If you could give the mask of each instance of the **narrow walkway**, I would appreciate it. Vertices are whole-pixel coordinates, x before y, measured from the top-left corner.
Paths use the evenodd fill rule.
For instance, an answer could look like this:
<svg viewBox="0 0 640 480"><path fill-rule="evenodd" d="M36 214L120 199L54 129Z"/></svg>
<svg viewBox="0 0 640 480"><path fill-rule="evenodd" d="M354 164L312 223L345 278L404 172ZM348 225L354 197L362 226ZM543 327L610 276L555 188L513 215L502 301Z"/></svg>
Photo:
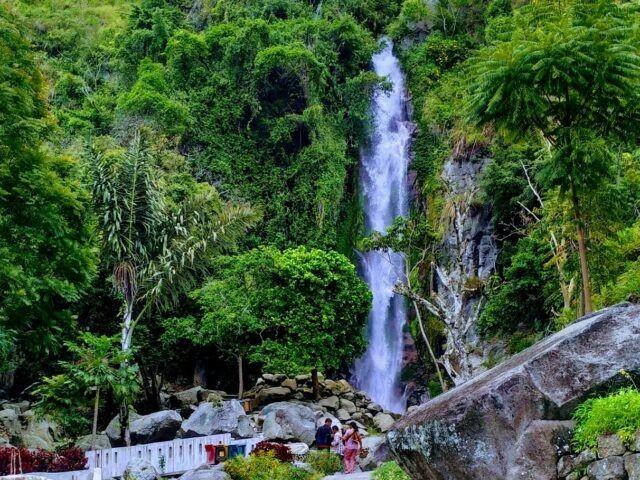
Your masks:
<svg viewBox="0 0 640 480"><path fill-rule="evenodd" d="M347 475L345 474L338 474L330 476L325 477L321 480L371 480L371 472L358 472L360 473L355 473Z"/></svg>

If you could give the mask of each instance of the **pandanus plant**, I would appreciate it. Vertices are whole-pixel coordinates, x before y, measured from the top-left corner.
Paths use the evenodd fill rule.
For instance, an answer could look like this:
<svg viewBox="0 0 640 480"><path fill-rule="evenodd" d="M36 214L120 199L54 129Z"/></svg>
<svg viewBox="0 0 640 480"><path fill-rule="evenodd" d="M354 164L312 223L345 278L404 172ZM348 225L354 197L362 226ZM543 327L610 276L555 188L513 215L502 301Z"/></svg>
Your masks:
<svg viewBox="0 0 640 480"><path fill-rule="evenodd" d="M137 129L126 147L99 146L93 150L94 178L93 193L102 233L105 260L112 273L113 286L122 299L121 348L123 352L131 351L134 329L139 322L154 311L163 311L176 304L181 294L193 288L206 272L211 256L217 252L232 248L247 229L257 221L259 215L249 205L223 203L214 188L207 184L194 183L193 190L178 202L168 200L162 178L162 173L156 162L154 149L148 142L149 132ZM128 445L128 406L123 404L120 413L121 439Z"/></svg>

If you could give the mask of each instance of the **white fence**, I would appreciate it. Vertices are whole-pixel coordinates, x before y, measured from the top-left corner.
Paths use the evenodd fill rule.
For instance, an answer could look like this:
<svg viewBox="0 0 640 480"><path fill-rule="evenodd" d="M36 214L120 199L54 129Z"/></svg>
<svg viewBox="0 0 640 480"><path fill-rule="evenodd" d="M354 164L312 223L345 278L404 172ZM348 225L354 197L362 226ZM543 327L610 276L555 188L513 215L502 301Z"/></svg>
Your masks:
<svg viewBox="0 0 640 480"><path fill-rule="evenodd" d="M140 458L147 460L162 474L175 474L184 472L206 463L207 459L207 453L204 445L245 445L245 456L250 453L258 442L262 440L261 436L249 439L232 440L230 433L200 437L197 437L149 444L90 451L86 452L88 469L101 468L102 478L119 477L123 475L126 465L131 459ZM86 480L78 478L69 480Z"/></svg>
<svg viewBox="0 0 640 480"><path fill-rule="evenodd" d="M4 480L102 480L100 469L85 470L66 472L58 472L54 473L50 472L37 472L4 476L0 477Z"/></svg>

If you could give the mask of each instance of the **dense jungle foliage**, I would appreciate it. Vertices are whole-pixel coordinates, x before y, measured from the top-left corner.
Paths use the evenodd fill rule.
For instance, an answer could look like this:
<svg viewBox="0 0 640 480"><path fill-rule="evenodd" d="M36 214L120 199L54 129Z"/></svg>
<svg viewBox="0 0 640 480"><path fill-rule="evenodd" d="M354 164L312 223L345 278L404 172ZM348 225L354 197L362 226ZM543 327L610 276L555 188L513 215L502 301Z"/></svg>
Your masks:
<svg viewBox="0 0 640 480"><path fill-rule="evenodd" d="M135 403L140 410L156 409L163 382L192 384L194 374L214 368L235 373L217 377L210 385L232 391L262 370L343 372L364 347L363 331L371 295L356 273L354 249L387 245L407 252L412 293L426 299L431 294L429 267L442 258L441 240L451 206L441 175L443 163L452 156L461 161L489 158L474 202L490 205L500 252L497 271L488 282L473 287L485 297L477 328L484 339L504 342L510 354L590 311L640 294L640 152L638 148L640 73L640 3L636 0L533 0L131 0L0 0L0 377L8 395L37 394L46 409L56 411L70 436L88 432L94 391L102 390L101 424L112 417L118 404ZM370 98L385 82L371 71L371 59L382 35L390 38L405 70L416 128L412 162L415 195L410 219L396 222L387 238L364 239L358 183L359 152L371 133ZM425 368L424 382L434 377L445 338L442 323L417 302L410 326Z"/></svg>

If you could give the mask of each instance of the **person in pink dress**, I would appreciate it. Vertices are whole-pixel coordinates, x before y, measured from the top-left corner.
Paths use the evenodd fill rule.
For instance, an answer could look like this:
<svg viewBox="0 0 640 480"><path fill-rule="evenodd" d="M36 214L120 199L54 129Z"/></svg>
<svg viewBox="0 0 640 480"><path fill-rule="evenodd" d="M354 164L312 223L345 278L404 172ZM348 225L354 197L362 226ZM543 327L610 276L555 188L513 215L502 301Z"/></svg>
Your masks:
<svg viewBox="0 0 640 480"><path fill-rule="evenodd" d="M349 428L346 432L343 438L344 448L343 452L344 456L344 468L346 475L354 472L356 468L356 463L358 454L362 447L362 438L359 433L357 425L353 422L349 424Z"/></svg>

